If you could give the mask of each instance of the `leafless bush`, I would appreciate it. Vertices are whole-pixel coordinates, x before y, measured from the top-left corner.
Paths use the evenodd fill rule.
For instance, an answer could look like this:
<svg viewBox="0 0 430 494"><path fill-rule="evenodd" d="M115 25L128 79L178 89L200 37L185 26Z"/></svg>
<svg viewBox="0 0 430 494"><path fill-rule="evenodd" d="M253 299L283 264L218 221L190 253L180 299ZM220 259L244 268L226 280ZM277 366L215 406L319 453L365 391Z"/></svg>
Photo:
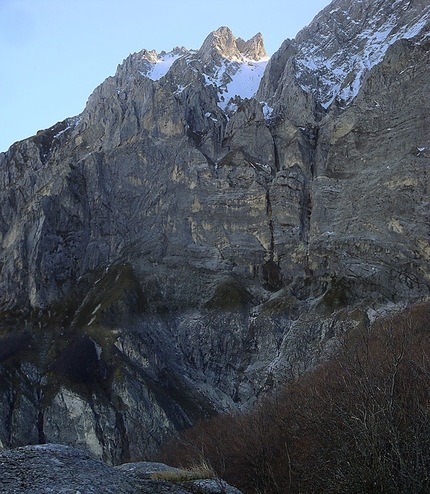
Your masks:
<svg viewBox="0 0 430 494"><path fill-rule="evenodd" d="M179 439L165 448L164 459L174 463L206 458L217 474L246 493L393 493L408 493L429 492L430 452L430 332L428 307L420 306L394 319L388 319L369 330L361 330L350 334L336 358L294 382L287 383L282 391L261 403L250 412L242 415L219 416L185 431Z"/></svg>

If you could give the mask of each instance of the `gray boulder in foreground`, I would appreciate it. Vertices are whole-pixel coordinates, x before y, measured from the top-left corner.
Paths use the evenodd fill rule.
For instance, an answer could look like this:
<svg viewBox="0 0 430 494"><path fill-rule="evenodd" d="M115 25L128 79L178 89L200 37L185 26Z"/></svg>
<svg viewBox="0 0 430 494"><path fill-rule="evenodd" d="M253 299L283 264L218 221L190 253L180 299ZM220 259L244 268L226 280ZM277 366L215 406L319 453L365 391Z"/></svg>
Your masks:
<svg viewBox="0 0 430 494"><path fill-rule="evenodd" d="M110 494L165 493L184 494L194 492L213 494L241 494L238 490L219 480L199 480L180 483L174 483L161 480L151 480L151 474L159 471L176 470L163 464L146 462L125 464L118 467L112 467L82 451L71 447L55 444L44 444L27 446L0 452L0 494Z"/></svg>

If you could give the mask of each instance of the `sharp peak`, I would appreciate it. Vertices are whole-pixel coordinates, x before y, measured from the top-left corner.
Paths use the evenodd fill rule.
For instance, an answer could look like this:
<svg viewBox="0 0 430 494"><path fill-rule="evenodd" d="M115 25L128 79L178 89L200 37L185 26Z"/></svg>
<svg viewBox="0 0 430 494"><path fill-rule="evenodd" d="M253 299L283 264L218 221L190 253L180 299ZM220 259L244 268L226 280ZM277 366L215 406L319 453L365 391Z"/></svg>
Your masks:
<svg viewBox="0 0 430 494"><path fill-rule="evenodd" d="M251 59L257 61L267 56L264 44L263 36L260 32L255 35L246 41L241 38L236 38L230 28L222 26L209 34L206 38L198 52L202 60L207 63L220 57L231 59Z"/></svg>

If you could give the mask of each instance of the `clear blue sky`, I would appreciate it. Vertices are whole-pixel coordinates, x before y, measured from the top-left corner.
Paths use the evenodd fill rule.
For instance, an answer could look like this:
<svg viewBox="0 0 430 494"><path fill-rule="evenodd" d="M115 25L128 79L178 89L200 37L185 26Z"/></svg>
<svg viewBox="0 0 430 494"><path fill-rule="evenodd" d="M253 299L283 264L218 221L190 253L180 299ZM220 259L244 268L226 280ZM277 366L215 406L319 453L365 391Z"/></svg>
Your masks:
<svg viewBox="0 0 430 494"><path fill-rule="evenodd" d="M82 111L91 92L107 77L115 73L117 65L130 54L144 48L169 51L176 46L184 46L189 49L198 49L208 34L222 25L230 27L236 37L248 39L258 32L262 32L268 54L272 55L286 38L293 38L301 28L307 25L320 10L329 4L331 0L214 0L207 2L203 0L118 0L0 0L0 151L4 151L14 142L35 134L38 130L50 127L58 121L78 114Z"/></svg>

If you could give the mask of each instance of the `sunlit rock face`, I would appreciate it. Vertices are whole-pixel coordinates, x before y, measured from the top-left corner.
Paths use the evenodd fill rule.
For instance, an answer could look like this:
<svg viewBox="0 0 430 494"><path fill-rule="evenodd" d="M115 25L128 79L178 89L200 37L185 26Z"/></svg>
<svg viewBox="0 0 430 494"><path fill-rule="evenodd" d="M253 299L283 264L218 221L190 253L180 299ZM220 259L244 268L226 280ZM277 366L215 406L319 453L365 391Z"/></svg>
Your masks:
<svg viewBox="0 0 430 494"><path fill-rule="evenodd" d="M169 53L142 52L131 55L91 94L85 112L15 145L0 156L0 412L5 419L0 426L0 443L5 447L41 442L56 442L78 446L111 463L150 457L164 438L199 419L227 410L249 408L263 393L330 356L344 333L369 322L368 311L397 307L428 296L430 248L428 227L429 197L427 174L430 155L428 80L429 48L428 7L415 2L360 2L334 1L294 40L287 40L268 61L260 34L246 42L224 27L210 34L199 51L177 48Z"/></svg>

